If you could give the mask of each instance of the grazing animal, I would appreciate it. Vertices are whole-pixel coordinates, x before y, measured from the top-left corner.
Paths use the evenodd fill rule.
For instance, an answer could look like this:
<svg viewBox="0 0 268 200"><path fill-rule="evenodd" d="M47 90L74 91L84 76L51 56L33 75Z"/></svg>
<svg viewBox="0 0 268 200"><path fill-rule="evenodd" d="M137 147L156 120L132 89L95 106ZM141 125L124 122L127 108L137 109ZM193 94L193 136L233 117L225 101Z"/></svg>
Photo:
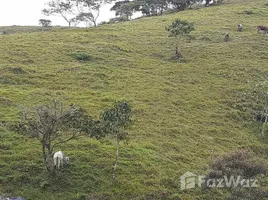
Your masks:
<svg viewBox="0 0 268 200"><path fill-rule="evenodd" d="M225 42L229 41L230 37L231 36L227 33L225 36L224 40Z"/></svg>
<svg viewBox="0 0 268 200"><path fill-rule="evenodd" d="M237 29L239 32L242 32L243 26L242 24L238 24Z"/></svg>
<svg viewBox="0 0 268 200"><path fill-rule="evenodd" d="M63 168L64 165L68 165L69 163L69 157L64 156L64 154L60 151L57 152L53 155L54 167L57 169Z"/></svg>
<svg viewBox="0 0 268 200"><path fill-rule="evenodd" d="M260 30L263 31L264 35L266 33L267 35L268 31L268 27L264 26L257 26L257 32L258 34Z"/></svg>

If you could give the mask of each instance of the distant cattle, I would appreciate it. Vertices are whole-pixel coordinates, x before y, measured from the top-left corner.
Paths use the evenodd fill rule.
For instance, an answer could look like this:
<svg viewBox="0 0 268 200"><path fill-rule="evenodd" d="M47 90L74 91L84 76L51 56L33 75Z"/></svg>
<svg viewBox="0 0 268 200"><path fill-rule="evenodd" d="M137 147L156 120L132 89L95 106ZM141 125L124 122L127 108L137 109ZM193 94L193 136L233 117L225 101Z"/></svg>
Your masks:
<svg viewBox="0 0 268 200"><path fill-rule="evenodd" d="M239 32L242 32L243 26L242 24L238 24L237 29Z"/></svg>
<svg viewBox="0 0 268 200"><path fill-rule="evenodd" d="M225 36L224 41L227 42L229 41L230 37L229 33L228 32Z"/></svg>
<svg viewBox="0 0 268 200"><path fill-rule="evenodd" d="M263 31L264 34L267 34L268 32L268 27L264 26L257 26L257 32L259 33L260 30Z"/></svg>
<svg viewBox="0 0 268 200"><path fill-rule="evenodd" d="M68 165L69 163L69 157L64 156L64 154L60 151L57 152L53 155L54 167L57 169L63 168L65 166L63 165Z"/></svg>

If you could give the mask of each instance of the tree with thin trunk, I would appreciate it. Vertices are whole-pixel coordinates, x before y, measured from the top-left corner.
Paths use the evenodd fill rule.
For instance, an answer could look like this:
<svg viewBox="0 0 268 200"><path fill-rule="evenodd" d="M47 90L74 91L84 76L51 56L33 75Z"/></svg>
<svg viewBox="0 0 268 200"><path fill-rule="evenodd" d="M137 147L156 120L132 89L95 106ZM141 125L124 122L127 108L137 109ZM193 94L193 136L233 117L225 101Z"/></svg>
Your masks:
<svg viewBox="0 0 268 200"><path fill-rule="evenodd" d="M45 16L55 15L59 15L60 16L67 22L69 27L71 27L72 23L75 23L76 21L76 14L74 11L75 4L74 3L72 0L52 0L47 3L47 4L49 8L43 9L42 12Z"/></svg>
<svg viewBox="0 0 268 200"><path fill-rule="evenodd" d="M178 41L179 43L180 38L184 37L189 36L189 35L194 29L194 24L189 22L178 19L175 19L172 23L172 24L167 27L166 26L166 30L169 32L169 37L175 37L176 41L175 54L177 58L182 58L182 56L181 52L179 48Z"/></svg>
<svg viewBox="0 0 268 200"><path fill-rule="evenodd" d="M54 100L49 104L36 107L33 111L27 110L21 111L21 118L20 122L17 126L18 130L26 135L37 139L40 143L42 147L42 151L44 163L47 171L51 173L54 172L53 155L54 149L58 146L65 143L78 137L82 132L91 133L96 122L89 116L85 110L77 106L72 104L68 106L64 106L61 101ZM93 136L97 133L94 132ZM97 135L100 137L102 135Z"/></svg>
<svg viewBox="0 0 268 200"><path fill-rule="evenodd" d="M71 0L75 2L77 9L79 14L77 16L77 20L82 21L93 23L94 27L98 26L97 25L97 20L100 14L100 7L108 0Z"/></svg>
<svg viewBox="0 0 268 200"><path fill-rule="evenodd" d="M124 140L128 142L128 133L124 131L131 123L131 109L130 105L126 102L118 102L114 107L106 110L101 114L101 120L104 127L105 131L106 132L113 135L115 137L116 141L116 159L113 170L113 179L117 178L116 177L116 172L117 166L119 163L119 151L120 141Z"/></svg>

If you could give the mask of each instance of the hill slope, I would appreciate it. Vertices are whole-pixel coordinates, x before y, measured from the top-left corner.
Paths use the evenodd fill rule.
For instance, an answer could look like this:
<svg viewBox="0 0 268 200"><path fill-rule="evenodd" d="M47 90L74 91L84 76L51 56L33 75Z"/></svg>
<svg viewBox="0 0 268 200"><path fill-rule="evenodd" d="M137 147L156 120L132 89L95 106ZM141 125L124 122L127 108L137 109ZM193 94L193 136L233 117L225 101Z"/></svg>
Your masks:
<svg viewBox="0 0 268 200"><path fill-rule="evenodd" d="M238 111L232 108L229 103L234 101L234 91L250 88L255 83L266 78L268 51L264 48L268 43L268 37L255 32L255 26L265 24L268 14L268 10L264 6L266 0L255 0L237 1L233 0L225 5L181 12L159 17L146 18L118 24L104 25L97 28L64 30L51 32L41 32L7 35L0 36L0 120L4 123L14 123L18 118L17 114L19 105L32 106L45 102L49 96L65 96L67 100L81 105L96 117L103 108L110 106L117 100L127 100L134 109L134 124L129 132L131 136L130 145L122 145L118 173L118 181L112 182L111 174L115 153L115 147L112 140L97 141L83 137L62 146L61 150L70 156L71 164L67 170L55 178L47 176L42 165L41 148L37 141L0 128L0 193L10 193L23 196L29 199L50 200L63 199L83 199L83 194L90 194L93 199L173 199L177 196L185 199L212 199L210 195L197 189L184 192L180 191L180 176L188 171L204 174L212 157L240 148L250 147L257 152L265 152L267 145L256 137L251 126L246 126L237 116ZM195 22L194 39L189 43L184 41L180 43L185 62L179 62L172 59L174 52L174 38L168 38L164 27L176 18L184 19ZM83 52L91 55L92 59L86 62L78 62L72 55L78 52ZM240 33L235 30L238 23L244 24L244 31ZM226 32L230 33L231 42L222 41ZM226 199L225 193L217 192L217 199ZM248 15L244 14L244 10L252 10L254 14ZM268 156L264 153L260 157Z"/></svg>

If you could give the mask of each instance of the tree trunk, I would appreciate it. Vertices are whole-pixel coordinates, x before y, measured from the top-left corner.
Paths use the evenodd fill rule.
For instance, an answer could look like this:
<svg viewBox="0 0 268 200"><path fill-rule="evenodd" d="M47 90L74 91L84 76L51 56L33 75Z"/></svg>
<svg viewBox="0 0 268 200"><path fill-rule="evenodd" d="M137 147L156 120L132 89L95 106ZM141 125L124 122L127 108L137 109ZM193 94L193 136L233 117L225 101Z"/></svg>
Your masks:
<svg viewBox="0 0 268 200"><path fill-rule="evenodd" d="M116 138L116 149L117 147L116 152L116 160L113 171L113 181L116 177L116 169L118 164L119 158L119 145L120 139L119 141L119 136L117 133Z"/></svg>
<svg viewBox="0 0 268 200"><path fill-rule="evenodd" d="M45 146L42 142L42 150L44 162L45 166L46 164L46 156L47 158L45 150Z"/></svg>
<svg viewBox="0 0 268 200"><path fill-rule="evenodd" d="M42 148L44 163L45 167L48 172L53 173L54 171L54 163L51 150L50 147L51 146L44 143L42 143Z"/></svg>
<svg viewBox="0 0 268 200"><path fill-rule="evenodd" d="M96 21L95 20L93 21L94 27L97 27Z"/></svg>

